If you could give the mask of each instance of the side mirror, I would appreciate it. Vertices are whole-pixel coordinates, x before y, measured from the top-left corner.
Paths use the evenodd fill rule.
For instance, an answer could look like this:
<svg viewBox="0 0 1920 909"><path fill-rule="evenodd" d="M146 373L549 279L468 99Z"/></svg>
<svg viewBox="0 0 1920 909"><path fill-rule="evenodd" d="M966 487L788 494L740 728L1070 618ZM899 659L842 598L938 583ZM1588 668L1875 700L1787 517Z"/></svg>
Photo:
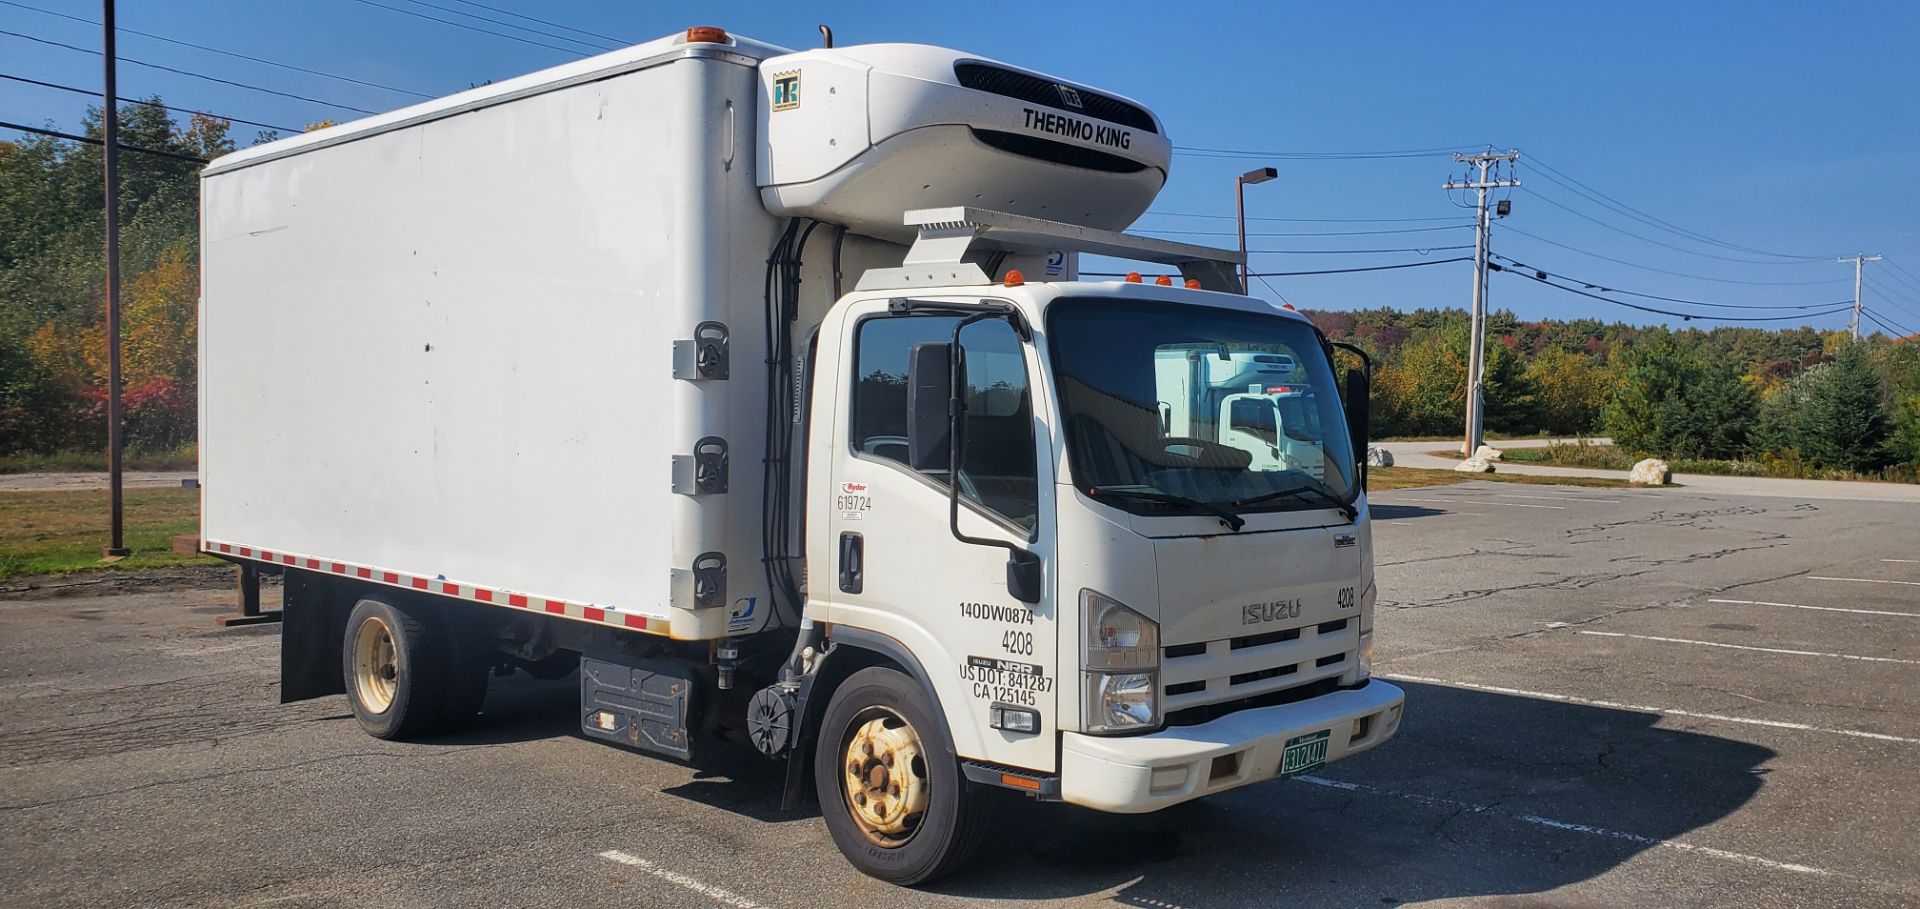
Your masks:
<svg viewBox="0 0 1920 909"><path fill-rule="evenodd" d="M1370 438L1370 380L1369 371L1365 369L1351 369L1345 375L1345 414L1348 425L1352 450L1356 461L1361 487L1366 485L1367 459L1366 449Z"/></svg>
<svg viewBox="0 0 1920 909"><path fill-rule="evenodd" d="M1040 602L1042 594L1042 562L1039 556L1026 549L1011 549L1007 563L1006 580L1009 593L1022 603L1033 604Z"/></svg>
<svg viewBox="0 0 1920 909"><path fill-rule="evenodd" d="M953 389L952 347L949 343L923 342L912 346L908 367L908 461L911 469L925 471L948 471L952 444L949 408Z"/></svg>

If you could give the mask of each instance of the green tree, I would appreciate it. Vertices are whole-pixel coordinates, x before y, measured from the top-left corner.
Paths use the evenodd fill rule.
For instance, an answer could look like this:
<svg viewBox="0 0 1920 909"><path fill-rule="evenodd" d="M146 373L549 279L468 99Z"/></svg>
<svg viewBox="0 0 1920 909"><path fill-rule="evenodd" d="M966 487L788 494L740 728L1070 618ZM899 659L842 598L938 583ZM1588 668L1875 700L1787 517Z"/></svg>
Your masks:
<svg viewBox="0 0 1920 909"><path fill-rule="evenodd" d="M1882 387L1867 344L1849 341L1836 349L1832 363L1811 377L1797 441L1801 452L1818 465L1858 472L1876 469L1887 462L1888 419L1882 405Z"/></svg>
<svg viewBox="0 0 1920 909"><path fill-rule="evenodd" d="M1604 411L1604 424L1616 443L1633 450L1667 457L1734 458L1745 453L1758 408L1758 395L1751 386L1742 381L1729 361L1704 357L1700 348L1664 331L1652 332L1635 344L1617 370L1614 392Z"/></svg>
<svg viewBox="0 0 1920 909"><path fill-rule="evenodd" d="M1527 363L1527 373L1534 387L1538 405L1538 428L1554 434L1586 434L1595 431L1611 390L1605 370L1595 364L1593 358L1580 353L1573 353L1560 346L1548 346Z"/></svg>

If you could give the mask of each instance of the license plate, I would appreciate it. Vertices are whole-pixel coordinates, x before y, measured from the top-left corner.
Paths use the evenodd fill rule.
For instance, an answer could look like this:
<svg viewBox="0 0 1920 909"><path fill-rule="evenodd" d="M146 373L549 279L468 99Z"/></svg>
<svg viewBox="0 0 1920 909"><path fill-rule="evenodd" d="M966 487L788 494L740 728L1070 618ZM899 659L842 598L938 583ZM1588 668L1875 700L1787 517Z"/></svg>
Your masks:
<svg viewBox="0 0 1920 909"><path fill-rule="evenodd" d="M1309 773L1320 769L1325 765L1330 735L1329 729L1288 739L1284 747L1279 776L1283 778Z"/></svg>

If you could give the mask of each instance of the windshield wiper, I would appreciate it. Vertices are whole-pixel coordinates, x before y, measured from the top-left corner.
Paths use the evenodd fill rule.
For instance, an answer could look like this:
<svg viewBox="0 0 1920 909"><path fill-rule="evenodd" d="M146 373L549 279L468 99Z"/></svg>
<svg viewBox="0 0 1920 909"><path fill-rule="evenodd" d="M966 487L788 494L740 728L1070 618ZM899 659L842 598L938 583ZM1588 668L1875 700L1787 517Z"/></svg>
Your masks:
<svg viewBox="0 0 1920 909"><path fill-rule="evenodd" d="M1315 502L1337 509L1350 524L1357 519L1357 510L1353 506L1320 487L1304 485L1248 498L1236 500L1232 503L1235 507L1244 508L1286 497L1298 498L1308 501Z"/></svg>
<svg viewBox="0 0 1920 909"><path fill-rule="evenodd" d="M1216 516L1232 530L1238 532L1244 525L1246 520L1234 511L1218 504L1169 493L1135 489L1104 487L1095 487L1088 490L1089 497L1097 498L1121 498L1179 506L1200 510Z"/></svg>

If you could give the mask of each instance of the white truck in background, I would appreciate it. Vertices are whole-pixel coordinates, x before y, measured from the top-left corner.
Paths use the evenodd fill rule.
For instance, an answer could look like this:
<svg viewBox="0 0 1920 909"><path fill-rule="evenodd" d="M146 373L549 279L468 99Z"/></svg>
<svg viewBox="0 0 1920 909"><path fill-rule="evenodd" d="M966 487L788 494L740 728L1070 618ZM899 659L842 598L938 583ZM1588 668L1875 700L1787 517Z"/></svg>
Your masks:
<svg viewBox="0 0 1920 909"><path fill-rule="evenodd" d="M1341 405L1331 345L1303 318L1237 292L1235 253L1121 234L1164 184L1172 147L1153 113L1112 93L951 50L902 44L791 51L702 28L220 158L204 171L199 435L203 551L284 575L283 700L344 693L364 730L382 738L417 737L480 712L490 671L579 676L583 735L683 761L728 738L787 761L787 803L815 795L837 846L864 873L905 885L928 880L962 863L987 830L980 790L996 787L1113 812L1142 812L1318 767L1389 739L1401 720L1402 692L1369 676L1375 589L1363 468L1367 373L1349 369ZM1284 421L1291 460L1179 428L1168 358L1196 351L1233 363L1285 357L1311 418ZM1075 281L1083 252L1165 265L1180 284Z"/></svg>

